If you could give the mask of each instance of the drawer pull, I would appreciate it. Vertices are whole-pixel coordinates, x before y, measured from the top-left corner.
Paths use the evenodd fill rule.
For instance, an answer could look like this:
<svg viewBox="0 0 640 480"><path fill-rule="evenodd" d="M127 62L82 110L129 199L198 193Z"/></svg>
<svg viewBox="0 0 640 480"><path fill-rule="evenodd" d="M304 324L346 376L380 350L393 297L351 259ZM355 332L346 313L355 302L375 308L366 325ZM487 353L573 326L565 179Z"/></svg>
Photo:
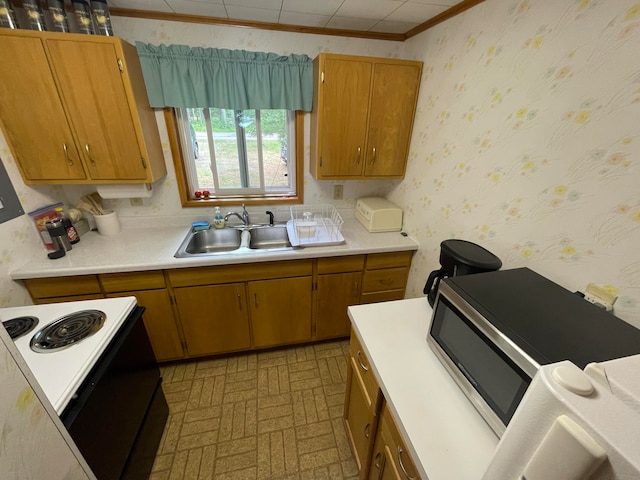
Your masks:
<svg viewBox="0 0 640 480"><path fill-rule="evenodd" d="M397 454L398 462L405 476L408 480L415 480L415 478L409 475L402 461L402 453L405 451L399 446L397 446Z"/></svg>
<svg viewBox="0 0 640 480"><path fill-rule="evenodd" d="M85 148L88 157L92 166L96 166L96 162L95 161L91 155L89 145L87 144L85 144Z"/></svg>
<svg viewBox="0 0 640 480"><path fill-rule="evenodd" d="M360 360L361 351L358 350L357 355L357 360L360 366L364 371L368 371L370 369Z"/></svg>
<svg viewBox="0 0 640 480"><path fill-rule="evenodd" d="M364 435L367 440L370 436L370 424L367 424L365 427L364 431Z"/></svg>
<svg viewBox="0 0 640 480"><path fill-rule="evenodd" d="M65 158L69 166L73 166L73 160L69 157L67 144L65 143L63 143L63 148L65 156Z"/></svg>
<svg viewBox="0 0 640 480"><path fill-rule="evenodd" d="M389 278L387 279L381 279L379 282L382 284L387 285L395 283L393 278Z"/></svg>

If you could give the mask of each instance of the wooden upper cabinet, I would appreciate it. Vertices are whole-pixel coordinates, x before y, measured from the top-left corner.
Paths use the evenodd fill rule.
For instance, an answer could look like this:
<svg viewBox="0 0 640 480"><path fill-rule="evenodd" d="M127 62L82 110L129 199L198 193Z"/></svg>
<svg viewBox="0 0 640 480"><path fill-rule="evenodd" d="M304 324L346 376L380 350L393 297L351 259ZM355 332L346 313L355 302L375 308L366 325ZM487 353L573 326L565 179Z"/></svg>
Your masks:
<svg viewBox="0 0 640 480"><path fill-rule="evenodd" d="M365 176L382 177L404 177L415 112L415 108L421 73L421 65L409 64L395 64L375 63L370 108L367 149L365 159Z"/></svg>
<svg viewBox="0 0 640 480"><path fill-rule="evenodd" d="M404 178L423 62L330 54L320 54L314 61L314 73L316 81L313 110L311 116L311 139L312 145L311 174L318 179Z"/></svg>
<svg viewBox="0 0 640 480"><path fill-rule="evenodd" d="M115 37L2 29L0 33L0 46L7 61L0 66L0 88L4 100L0 112L5 134L26 183L150 183L167 174L154 111L149 107L136 50L133 46Z"/></svg>
<svg viewBox="0 0 640 480"><path fill-rule="evenodd" d="M0 64L0 118L7 142L11 146L25 183L36 183L43 180L57 181L72 180L83 180L87 179L53 76L41 40L35 38L0 35L0 50L4 59Z"/></svg>

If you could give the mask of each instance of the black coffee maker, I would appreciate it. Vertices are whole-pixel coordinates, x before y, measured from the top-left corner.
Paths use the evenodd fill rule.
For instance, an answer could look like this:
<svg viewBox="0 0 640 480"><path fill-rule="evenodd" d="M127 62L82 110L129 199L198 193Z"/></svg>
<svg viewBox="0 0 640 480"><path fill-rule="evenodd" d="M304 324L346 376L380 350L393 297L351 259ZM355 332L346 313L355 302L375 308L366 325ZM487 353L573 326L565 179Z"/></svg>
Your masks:
<svg viewBox="0 0 640 480"><path fill-rule="evenodd" d="M427 296L430 305L433 307L438 290L438 287L441 279L454 276L486 272L499 270L502 265L501 260L489 251L478 245L468 241L455 239L449 239L441 242L441 247L440 260L441 268L430 273L423 291Z"/></svg>

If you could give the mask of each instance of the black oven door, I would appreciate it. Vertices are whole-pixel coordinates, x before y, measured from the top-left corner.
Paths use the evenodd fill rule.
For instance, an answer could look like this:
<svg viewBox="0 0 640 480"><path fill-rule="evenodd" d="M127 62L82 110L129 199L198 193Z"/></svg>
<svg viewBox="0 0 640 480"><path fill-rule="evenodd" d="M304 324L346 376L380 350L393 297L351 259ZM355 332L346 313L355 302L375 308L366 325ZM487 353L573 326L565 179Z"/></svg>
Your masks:
<svg viewBox="0 0 640 480"><path fill-rule="evenodd" d="M62 421L95 475L100 480L120 479L130 471L137 472L134 478L147 478L156 452L167 416L168 410L161 387L161 376L142 319L143 307L136 307L123 325L61 416ZM145 455L135 455L140 451Z"/></svg>

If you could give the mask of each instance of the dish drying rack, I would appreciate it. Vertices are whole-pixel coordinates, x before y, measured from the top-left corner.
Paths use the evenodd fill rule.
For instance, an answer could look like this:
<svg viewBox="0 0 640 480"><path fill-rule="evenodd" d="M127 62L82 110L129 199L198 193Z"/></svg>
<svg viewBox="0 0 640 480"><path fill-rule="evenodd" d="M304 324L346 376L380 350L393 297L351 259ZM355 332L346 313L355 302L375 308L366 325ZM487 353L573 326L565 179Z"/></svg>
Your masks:
<svg viewBox="0 0 640 480"><path fill-rule="evenodd" d="M303 205L290 207L291 215L291 219L287 223L287 230L290 242L294 246L313 246L332 245L339 244L344 242L344 238L341 233L341 229L344 222L342 218L333 205L319 205L315 206Z"/></svg>

